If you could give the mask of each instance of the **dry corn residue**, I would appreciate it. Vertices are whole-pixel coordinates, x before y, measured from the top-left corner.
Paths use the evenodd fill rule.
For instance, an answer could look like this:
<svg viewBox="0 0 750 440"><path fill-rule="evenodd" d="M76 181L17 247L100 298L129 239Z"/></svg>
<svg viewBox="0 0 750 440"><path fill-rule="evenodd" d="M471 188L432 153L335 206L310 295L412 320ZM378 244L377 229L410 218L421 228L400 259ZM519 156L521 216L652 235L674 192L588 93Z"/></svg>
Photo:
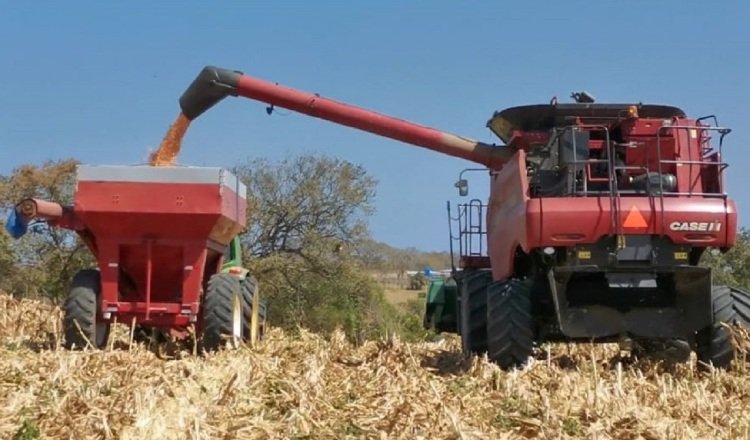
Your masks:
<svg viewBox="0 0 750 440"><path fill-rule="evenodd" d="M151 153L149 160L150 165L159 167L172 166L181 149L182 140L190 124L190 120L181 112L175 121L170 127L158 149Z"/></svg>
<svg viewBox="0 0 750 440"><path fill-rule="evenodd" d="M177 352L166 358L159 350L129 342L127 328L122 325L109 349L74 353L60 349L61 310L38 302L0 295L0 438L151 439L360 439L504 439L527 438L666 439L737 439L750 437L750 375L744 359L733 372L699 372L692 363L666 367L651 361L621 361L617 347L553 344L523 371L505 372L481 358L463 359L456 337L433 343L408 344L392 339L352 347L339 332L327 339L304 331L294 335L272 328L258 348L219 352L203 357Z"/></svg>

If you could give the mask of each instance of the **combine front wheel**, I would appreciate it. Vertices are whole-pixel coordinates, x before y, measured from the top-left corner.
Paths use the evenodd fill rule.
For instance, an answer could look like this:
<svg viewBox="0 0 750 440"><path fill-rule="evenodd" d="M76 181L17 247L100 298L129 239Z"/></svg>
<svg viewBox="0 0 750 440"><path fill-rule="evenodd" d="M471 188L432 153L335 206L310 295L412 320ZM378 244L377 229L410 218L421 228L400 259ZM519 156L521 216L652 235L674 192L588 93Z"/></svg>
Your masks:
<svg viewBox="0 0 750 440"><path fill-rule="evenodd" d="M699 331L696 337L696 349L698 361L703 364L710 365L719 368L728 368L735 355L730 331L725 325L734 323L736 314L732 289L726 286L714 286L711 291L713 314L713 324Z"/></svg>
<svg viewBox="0 0 750 440"><path fill-rule="evenodd" d="M98 315L101 287L99 270L87 269L78 272L74 277L64 307L63 327L64 327L65 344L66 349L82 349L88 346L99 348L105 347L110 333L110 323L99 320Z"/></svg>
<svg viewBox="0 0 750 440"><path fill-rule="evenodd" d="M513 368L524 365L532 353L534 340L534 323L532 313L532 293L527 283L514 279L492 283L487 291L487 312L488 358L504 369Z"/></svg>
<svg viewBox="0 0 750 440"><path fill-rule="evenodd" d="M244 319L243 312L243 296L240 281L235 276L225 273L217 273L210 278L203 300L202 348L206 351L218 350L228 338L232 347L237 349L243 337Z"/></svg>
<svg viewBox="0 0 750 440"><path fill-rule="evenodd" d="M486 270L466 272L460 283L461 295L460 313L462 346L465 354L481 354L487 352L487 287L492 280L490 272Z"/></svg>
<svg viewBox="0 0 750 440"><path fill-rule="evenodd" d="M696 338L696 349L698 360L703 364L710 364L718 368L728 368L735 356L735 352L730 329L726 325L740 324L750 331L750 293L739 289L726 286L714 286L712 290L712 300L714 324L699 331Z"/></svg>

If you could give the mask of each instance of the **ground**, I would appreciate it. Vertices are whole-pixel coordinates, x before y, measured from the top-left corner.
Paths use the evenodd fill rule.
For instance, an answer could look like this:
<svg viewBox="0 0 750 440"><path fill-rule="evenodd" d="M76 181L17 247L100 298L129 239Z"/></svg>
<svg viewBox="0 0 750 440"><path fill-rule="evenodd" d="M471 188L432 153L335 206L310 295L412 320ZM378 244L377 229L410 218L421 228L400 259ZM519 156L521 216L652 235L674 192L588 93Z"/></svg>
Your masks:
<svg viewBox="0 0 750 440"><path fill-rule="evenodd" d="M750 387L748 363L739 362L733 372L699 372L693 364L664 367L651 362L622 359L614 346L562 345L543 346L534 362L521 371L505 372L483 359L462 357L456 337L433 343L405 344L395 339L369 342L359 347L351 346L339 332L328 339L305 332L295 335L273 329L258 349L243 348L202 357L169 349L153 350L130 342L124 325L105 351L69 352L60 349L60 310L34 301L18 301L0 294L0 438L117 438L128 439L161 438L336 439L342 438L451 439L562 438L636 439L749 438L750 434Z"/></svg>
<svg viewBox="0 0 750 440"><path fill-rule="evenodd" d="M397 305L404 304L410 300L414 300L419 299L419 293L426 294L426 288L421 290L409 290L400 288L392 287L385 287L385 296L386 300L392 304Z"/></svg>

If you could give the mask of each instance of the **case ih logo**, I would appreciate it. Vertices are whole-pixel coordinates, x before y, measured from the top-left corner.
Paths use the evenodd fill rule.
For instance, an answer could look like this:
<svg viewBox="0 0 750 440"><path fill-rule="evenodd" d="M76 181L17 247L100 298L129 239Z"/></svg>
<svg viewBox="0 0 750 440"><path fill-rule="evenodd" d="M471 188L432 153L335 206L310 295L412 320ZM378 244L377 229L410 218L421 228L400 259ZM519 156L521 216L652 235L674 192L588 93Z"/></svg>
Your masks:
<svg viewBox="0 0 750 440"><path fill-rule="evenodd" d="M712 232L717 232L721 230L722 223L718 221L710 222L677 222L672 222L669 226L671 230L676 231L689 231Z"/></svg>

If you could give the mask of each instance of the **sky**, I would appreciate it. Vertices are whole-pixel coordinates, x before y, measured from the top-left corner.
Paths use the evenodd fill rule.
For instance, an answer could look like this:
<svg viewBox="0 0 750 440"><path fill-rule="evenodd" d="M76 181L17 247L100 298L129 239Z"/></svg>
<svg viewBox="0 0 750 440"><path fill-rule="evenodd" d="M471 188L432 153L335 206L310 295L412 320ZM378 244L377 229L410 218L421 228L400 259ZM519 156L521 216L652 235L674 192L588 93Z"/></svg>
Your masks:
<svg viewBox="0 0 750 440"><path fill-rule="evenodd" d="M90 164L143 164L178 113L178 98L204 65L219 66L490 143L500 143L485 126L494 111L516 105L546 103L554 96L566 103L573 91L587 90L601 102L646 102L676 105L692 116L717 115L721 125L734 129L725 142L728 192L738 203L741 226L749 226L750 188L750 125L746 122L750 100L750 3L744 1L692 2L538 1L508 2L384 1L352 1L280 2L99 2L20 2L0 1L0 174L24 165L71 157ZM229 98L194 121L185 138L179 163L198 166L229 166L258 156L276 160L301 154L328 154L363 166L378 182L374 214L370 222L373 238L397 246L441 251L449 248L446 201L461 201L454 186L460 172L476 164L288 111L266 115L264 104L242 98ZM470 172L470 197L485 200L488 194L486 176Z"/></svg>

